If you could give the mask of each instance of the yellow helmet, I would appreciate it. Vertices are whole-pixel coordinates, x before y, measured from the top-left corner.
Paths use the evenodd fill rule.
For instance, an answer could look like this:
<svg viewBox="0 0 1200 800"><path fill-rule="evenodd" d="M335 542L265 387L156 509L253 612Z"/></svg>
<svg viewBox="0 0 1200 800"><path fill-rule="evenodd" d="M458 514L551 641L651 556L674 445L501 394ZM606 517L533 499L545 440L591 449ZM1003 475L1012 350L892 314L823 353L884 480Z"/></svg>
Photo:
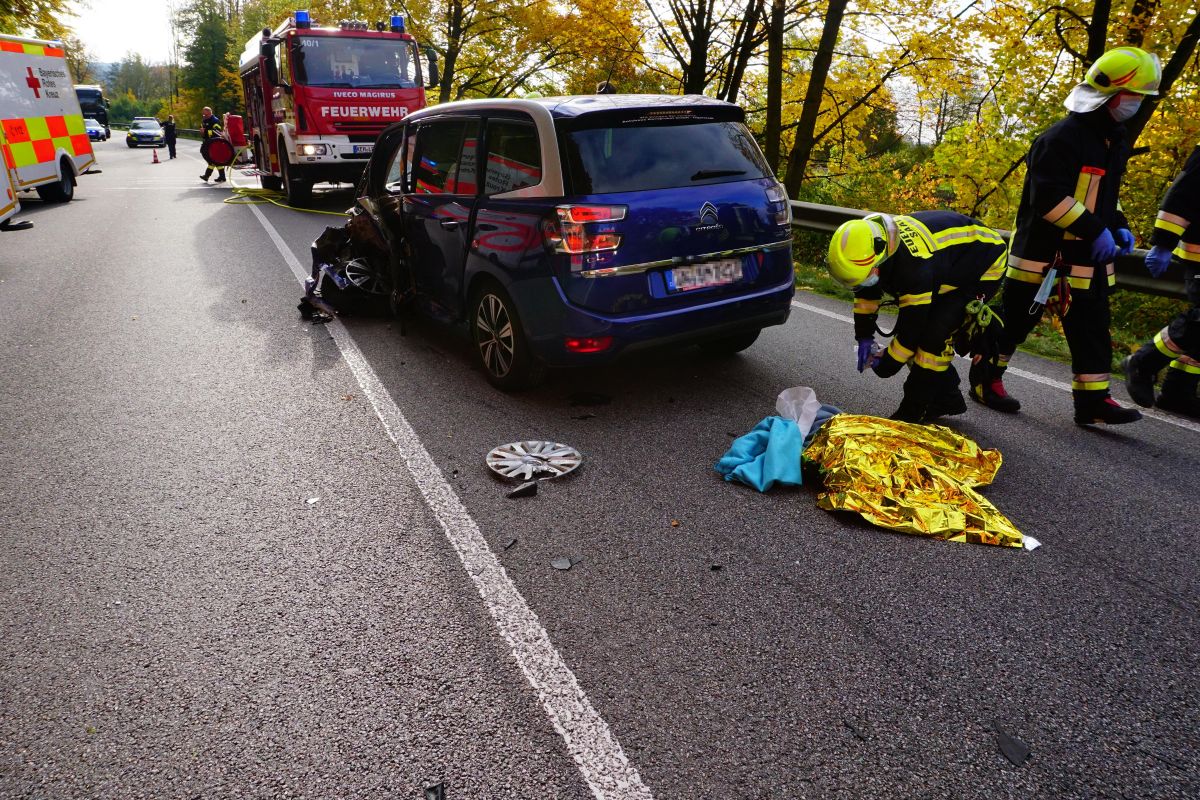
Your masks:
<svg viewBox="0 0 1200 800"><path fill-rule="evenodd" d="M1103 105L1119 92L1124 91L1145 95L1157 95L1161 76L1161 67L1158 57L1137 47L1127 46L1113 49L1103 54L1087 71L1084 82L1075 86L1063 104L1070 110L1082 113L1093 111Z"/></svg>
<svg viewBox="0 0 1200 800"><path fill-rule="evenodd" d="M1145 95L1157 95L1161 76L1161 67L1158 57L1139 48L1128 46L1114 49L1106 52L1088 69L1085 79L1090 86L1104 93L1113 94L1122 90Z"/></svg>
<svg viewBox="0 0 1200 800"><path fill-rule="evenodd" d="M894 250L891 246L886 215L871 215L865 218L847 221L836 229L829 245L827 267L832 277L845 286L853 288L863 284L877 266L889 257Z"/></svg>

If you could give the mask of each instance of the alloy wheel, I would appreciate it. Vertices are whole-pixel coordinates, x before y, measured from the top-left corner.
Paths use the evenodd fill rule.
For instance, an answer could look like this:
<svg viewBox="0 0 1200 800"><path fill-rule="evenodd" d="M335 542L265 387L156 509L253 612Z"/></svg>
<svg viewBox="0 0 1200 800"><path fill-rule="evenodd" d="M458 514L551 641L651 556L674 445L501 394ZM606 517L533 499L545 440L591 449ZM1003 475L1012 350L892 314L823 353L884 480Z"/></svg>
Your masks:
<svg viewBox="0 0 1200 800"><path fill-rule="evenodd" d="M489 292L481 296L476 308L476 340L482 361L486 369L496 378L504 378L512 368L515 346L515 336L512 322L509 312L502 299Z"/></svg>

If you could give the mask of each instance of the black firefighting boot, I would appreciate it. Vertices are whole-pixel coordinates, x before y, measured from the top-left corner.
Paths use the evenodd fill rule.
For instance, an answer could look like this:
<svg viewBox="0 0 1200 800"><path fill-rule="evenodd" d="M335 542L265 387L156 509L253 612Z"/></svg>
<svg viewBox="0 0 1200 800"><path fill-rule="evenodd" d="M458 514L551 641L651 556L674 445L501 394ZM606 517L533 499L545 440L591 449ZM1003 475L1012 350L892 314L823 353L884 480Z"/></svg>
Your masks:
<svg viewBox="0 0 1200 800"><path fill-rule="evenodd" d="M905 381L903 398L900 405L890 418L899 421L919 424L924 422L931 402L936 389L936 374L921 368L912 368Z"/></svg>
<svg viewBox="0 0 1200 800"><path fill-rule="evenodd" d="M1073 390L1075 411L1074 416L1075 424L1083 426L1097 424L1122 424L1131 423L1142 419L1142 413L1136 409L1123 407L1113 400L1106 390Z"/></svg>
<svg viewBox="0 0 1200 800"><path fill-rule="evenodd" d="M1021 406L1019 401L1008 393L1003 383L1003 376L1007 367L998 365L995 361L975 355L968 376L972 399L992 409L1005 413L1017 413Z"/></svg>
<svg viewBox="0 0 1200 800"><path fill-rule="evenodd" d="M961 415L968 409L959 387L959 376L952 366L940 375L937 387L927 407L923 422L931 422L941 417Z"/></svg>
<svg viewBox="0 0 1200 800"><path fill-rule="evenodd" d="M213 183L217 184L226 182L226 176L225 169L219 169L217 178Z"/></svg>
<svg viewBox="0 0 1200 800"><path fill-rule="evenodd" d="M1122 366L1126 376L1127 389L1131 398L1140 406L1149 408L1153 406L1155 401L1154 385L1158 373L1169 363L1170 359L1159 351L1153 343L1146 343L1138 351L1124 359Z"/></svg>
<svg viewBox="0 0 1200 800"><path fill-rule="evenodd" d="M1160 409L1200 419L1200 397L1197 397L1197 387L1200 382L1200 374L1191 373L1172 367L1167 372L1162 385L1162 391L1157 400L1157 405Z"/></svg>
<svg viewBox="0 0 1200 800"><path fill-rule="evenodd" d="M202 181L207 182L212 173L212 168L210 167L205 170L205 171L200 177Z"/></svg>

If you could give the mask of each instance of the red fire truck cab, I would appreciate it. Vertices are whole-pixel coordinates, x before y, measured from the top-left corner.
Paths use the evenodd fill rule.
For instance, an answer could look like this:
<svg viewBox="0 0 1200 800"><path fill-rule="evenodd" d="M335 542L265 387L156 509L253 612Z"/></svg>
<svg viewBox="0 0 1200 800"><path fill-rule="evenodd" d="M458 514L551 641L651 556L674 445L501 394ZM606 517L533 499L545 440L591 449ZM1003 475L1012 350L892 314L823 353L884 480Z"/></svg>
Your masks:
<svg viewBox="0 0 1200 800"><path fill-rule="evenodd" d="M302 204L309 199L314 182L355 182L362 173L379 133L388 125L425 106L425 88L416 40L404 30L404 17L392 16L388 27L381 22L372 29L364 22L342 22L339 27L314 27L307 11L299 11L273 31L266 28L245 45L239 69L247 112L247 132L264 189L283 189L292 205ZM438 83L437 64L429 51L429 87Z"/></svg>

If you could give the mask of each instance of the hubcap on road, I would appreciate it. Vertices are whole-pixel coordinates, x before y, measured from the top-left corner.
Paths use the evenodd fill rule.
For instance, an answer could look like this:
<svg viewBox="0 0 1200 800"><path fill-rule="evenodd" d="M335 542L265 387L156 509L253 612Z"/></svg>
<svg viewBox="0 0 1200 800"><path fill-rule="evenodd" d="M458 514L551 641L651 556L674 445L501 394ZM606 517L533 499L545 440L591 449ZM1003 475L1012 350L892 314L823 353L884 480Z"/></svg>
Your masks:
<svg viewBox="0 0 1200 800"><path fill-rule="evenodd" d="M576 449L561 443L542 441L512 442L495 448L487 454L486 463L490 469L505 478L529 480L536 478L556 478L570 473L580 465L583 456Z"/></svg>

